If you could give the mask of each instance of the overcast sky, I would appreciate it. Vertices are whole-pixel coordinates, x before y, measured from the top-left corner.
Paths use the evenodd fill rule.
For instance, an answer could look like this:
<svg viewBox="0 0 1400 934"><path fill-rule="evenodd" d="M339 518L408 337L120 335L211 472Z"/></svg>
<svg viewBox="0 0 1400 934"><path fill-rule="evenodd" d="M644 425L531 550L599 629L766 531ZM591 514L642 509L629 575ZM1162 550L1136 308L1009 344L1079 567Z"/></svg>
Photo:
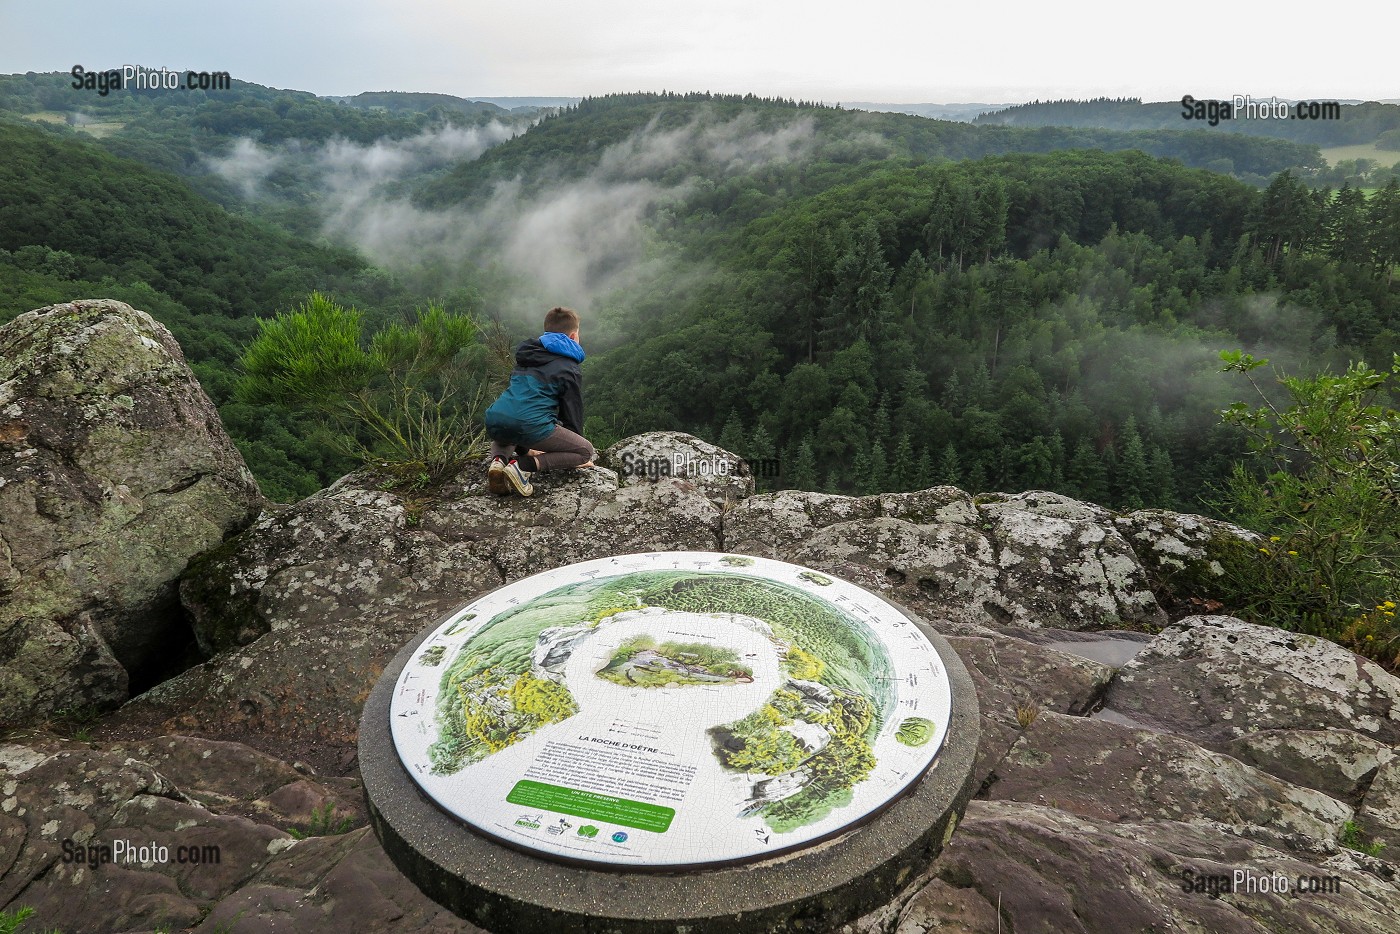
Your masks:
<svg viewBox="0 0 1400 934"><path fill-rule="evenodd" d="M1156 100L1247 94L1296 98L1400 98L1395 42L1400 15L1346 14L1350 8L1329 3L1288 12L1272 4L1190 0L1150 5L1116 1L935 3L928 0L509 0L186 0L0 0L0 73L118 67L126 64L230 72L233 77L266 85L339 95L369 90L435 91L465 96L579 96L631 90L711 90L837 101L928 102L999 102L1063 96L1130 95Z"/></svg>

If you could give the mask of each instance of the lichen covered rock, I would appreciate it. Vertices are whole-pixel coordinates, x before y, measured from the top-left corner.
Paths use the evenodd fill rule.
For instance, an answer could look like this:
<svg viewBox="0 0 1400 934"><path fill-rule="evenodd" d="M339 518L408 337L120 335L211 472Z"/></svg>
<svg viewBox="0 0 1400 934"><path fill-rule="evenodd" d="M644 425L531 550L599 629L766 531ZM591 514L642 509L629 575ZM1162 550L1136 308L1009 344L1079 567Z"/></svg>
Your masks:
<svg viewBox="0 0 1400 934"><path fill-rule="evenodd" d="M1357 803L1381 766L1398 756L1389 746L1350 730L1278 729L1249 733L1232 741L1226 748L1232 756L1270 774L1299 785L1319 790L1339 800Z"/></svg>
<svg viewBox="0 0 1400 934"><path fill-rule="evenodd" d="M350 625L360 621L393 621L395 627L421 625L506 582L572 562L633 551L718 549L720 508L685 480L668 479L623 488L614 473L602 468L536 475L533 497L499 497L485 491L484 469L476 466L431 494L391 488L372 472L356 473L284 510L263 515L253 527L192 565L180 588L202 647L211 654L246 645L269 632Z"/></svg>
<svg viewBox="0 0 1400 934"><path fill-rule="evenodd" d="M659 431L644 433L624 439L601 453L599 464L614 471L623 487L655 482L668 478L688 481L718 505L734 504L753 494L755 486L752 470L744 459L702 439L682 432Z"/></svg>
<svg viewBox="0 0 1400 934"><path fill-rule="evenodd" d="M1389 746L1400 742L1400 679L1367 660L1326 640L1220 616L1188 617L1160 634L1120 672L1106 695L1106 707L1138 724L1183 735L1205 744L1223 748L1237 737L1258 731L1284 729L1339 729L1355 731Z"/></svg>
<svg viewBox="0 0 1400 934"><path fill-rule="evenodd" d="M502 584L561 565L615 554L661 550L717 550L721 509L685 480L670 479L622 488L613 472L602 468L537 475L533 497L498 497L485 491L484 467L475 467L427 497L416 491L389 490L371 473L355 474L287 509L265 514L249 530L193 564L180 587L201 644L215 657L129 703L114 720L126 735L144 730L200 730L259 745L261 736L300 742L317 761L333 765L352 761L360 708L386 662L419 630Z"/></svg>
<svg viewBox="0 0 1400 934"><path fill-rule="evenodd" d="M51 306L21 315L0 329L0 725L34 721L60 708L111 707L126 698L130 674L141 674L184 641L174 583L191 559L249 523L262 505L258 488L169 332L144 313L112 300L91 300Z"/></svg>
<svg viewBox="0 0 1400 934"><path fill-rule="evenodd" d="M967 627L991 624L1088 630L1110 628L1155 628L1168 622L1132 549L1113 526L1110 512L1049 492L973 498L950 486L925 491L857 498L791 491L752 496L725 516L724 535L727 548L812 565L849 578L872 589L885 592L921 612Z"/></svg>
<svg viewBox="0 0 1400 934"><path fill-rule="evenodd" d="M77 932L142 931L193 927L213 916L225 930L377 931L397 921L413 930L473 934L478 930L435 905L392 867L367 828L357 781L318 778L240 745L173 735L138 743L79 743L38 735L22 745L0 745L0 902L9 910L33 907L38 929Z"/></svg>
<svg viewBox="0 0 1400 934"><path fill-rule="evenodd" d="M1181 514L1158 509L1145 509L1117 517L1113 523L1131 546L1146 573L1159 602L1169 606L1183 605L1194 599L1200 603L1219 597L1229 565L1254 556L1260 539L1257 534L1225 522L1197 515Z"/></svg>

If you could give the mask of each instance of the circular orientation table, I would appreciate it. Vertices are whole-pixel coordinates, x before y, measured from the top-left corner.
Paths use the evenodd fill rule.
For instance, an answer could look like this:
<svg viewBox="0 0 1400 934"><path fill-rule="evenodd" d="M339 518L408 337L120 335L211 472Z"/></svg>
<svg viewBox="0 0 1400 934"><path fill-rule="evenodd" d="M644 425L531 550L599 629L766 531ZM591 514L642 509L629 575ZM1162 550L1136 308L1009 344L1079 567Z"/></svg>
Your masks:
<svg viewBox="0 0 1400 934"><path fill-rule="evenodd" d="M886 901L947 842L970 796L979 725L975 690L965 669L943 638L898 606L850 583L807 568L768 559L721 553L661 552L596 559L535 575L485 594L425 632L394 657L365 705L358 752L371 819L381 842L398 867L431 897L462 917L494 932L774 932L833 928Z"/></svg>

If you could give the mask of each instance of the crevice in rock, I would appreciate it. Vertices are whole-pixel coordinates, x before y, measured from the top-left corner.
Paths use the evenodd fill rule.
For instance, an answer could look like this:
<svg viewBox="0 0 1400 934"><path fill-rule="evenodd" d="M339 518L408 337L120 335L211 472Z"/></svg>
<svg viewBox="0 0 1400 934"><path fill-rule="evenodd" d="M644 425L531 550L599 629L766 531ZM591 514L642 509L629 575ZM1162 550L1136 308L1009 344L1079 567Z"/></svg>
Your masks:
<svg viewBox="0 0 1400 934"><path fill-rule="evenodd" d="M1355 792L1348 803L1358 810L1362 807L1374 781L1385 763L1381 763L1358 779Z"/></svg>
<svg viewBox="0 0 1400 934"><path fill-rule="evenodd" d="M510 580L504 567L500 562L495 553L494 549L487 549L486 556L502 585Z"/></svg>
<svg viewBox="0 0 1400 934"><path fill-rule="evenodd" d="M982 604L983 610L994 620L997 625L1003 626L1007 626L1011 624L1014 618L1012 614L1004 608L996 604L989 600L984 600Z"/></svg>
<svg viewBox="0 0 1400 934"><path fill-rule="evenodd" d="M172 495L183 491L193 486L212 474L207 471L201 471L180 479L170 486L160 490L154 491L153 495Z"/></svg>
<svg viewBox="0 0 1400 934"><path fill-rule="evenodd" d="M1072 707L1067 711L1070 716L1089 717L1103 708L1107 695L1109 687L1117 676L1116 668L1113 675L1098 685L1090 696L1083 704Z"/></svg>
<svg viewBox="0 0 1400 934"><path fill-rule="evenodd" d="M166 639L168 648L161 651L145 664L128 668L129 697L134 698L202 663L206 659L200 650L190 618L183 612L175 612Z"/></svg>

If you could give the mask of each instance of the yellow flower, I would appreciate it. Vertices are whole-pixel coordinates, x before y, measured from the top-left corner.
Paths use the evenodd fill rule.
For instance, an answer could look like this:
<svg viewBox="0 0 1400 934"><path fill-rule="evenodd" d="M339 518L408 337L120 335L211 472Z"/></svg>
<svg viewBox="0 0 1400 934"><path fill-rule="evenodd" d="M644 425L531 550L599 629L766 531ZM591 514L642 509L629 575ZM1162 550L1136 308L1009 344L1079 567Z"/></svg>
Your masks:
<svg viewBox="0 0 1400 934"><path fill-rule="evenodd" d="M1269 550L1267 548L1261 547L1257 550L1261 553L1265 554L1269 554Z"/></svg>
<svg viewBox="0 0 1400 934"><path fill-rule="evenodd" d="M1373 641L1374 639L1374 635L1368 634L1366 637L1366 641Z"/></svg>
<svg viewBox="0 0 1400 934"><path fill-rule="evenodd" d="M1271 536L1270 539L1271 542L1278 542L1282 539L1278 536Z"/></svg>
<svg viewBox="0 0 1400 934"><path fill-rule="evenodd" d="M1291 550L1287 553L1291 556L1297 556L1298 552Z"/></svg>
<svg viewBox="0 0 1400 934"><path fill-rule="evenodd" d="M1393 609L1396 607L1396 603L1393 601L1385 601L1382 606L1386 609Z"/></svg>

